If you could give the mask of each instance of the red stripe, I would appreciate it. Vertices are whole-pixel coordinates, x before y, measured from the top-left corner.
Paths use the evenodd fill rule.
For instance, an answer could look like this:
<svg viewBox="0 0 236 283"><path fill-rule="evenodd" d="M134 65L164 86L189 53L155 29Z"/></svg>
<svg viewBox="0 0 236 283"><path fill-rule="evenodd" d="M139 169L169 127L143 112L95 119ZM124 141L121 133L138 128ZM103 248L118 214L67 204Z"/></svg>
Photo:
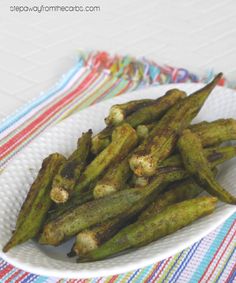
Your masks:
<svg viewBox="0 0 236 283"><path fill-rule="evenodd" d="M0 148L0 157L3 151L9 148L8 147L12 144L16 143L19 139L20 138L38 123L42 121L49 115L56 110L64 105L68 100L72 100L72 99L75 95L79 95L78 94L79 89L81 92L87 85L87 83L89 83L93 75L93 72L91 72L78 87L74 91L70 93L65 97L63 98L54 105L52 106L43 113L34 121L25 128L20 132L12 138Z"/></svg>
<svg viewBox="0 0 236 283"><path fill-rule="evenodd" d="M95 72L91 72L88 77L84 80L78 88L51 107L42 114L35 120L20 132L7 142L0 148L0 155L2 159L19 144L24 136L28 135L36 130L43 122L48 121L51 116L53 116L54 112L55 112L63 108L64 104L65 104L71 101L77 94L78 97L78 90L80 90L80 94L87 85L87 83L91 83L95 80L97 76L93 77L94 73ZM92 82L91 81L92 77L93 79Z"/></svg>
<svg viewBox="0 0 236 283"><path fill-rule="evenodd" d="M235 263L231 271L226 280L226 282L229 282L230 279L236 269L236 263Z"/></svg>
<svg viewBox="0 0 236 283"><path fill-rule="evenodd" d="M163 265L159 271L156 275L154 279L157 279L161 273L168 264L171 258L172 257L168 258L167 261L166 259ZM149 277L146 279L145 283L149 283L149 281L155 273L156 272L156 268L158 268L159 265L158 265ZM160 264L162 263L158 263Z"/></svg>
<svg viewBox="0 0 236 283"><path fill-rule="evenodd" d="M152 282L155 282L157 279L161 274L161 273L167 265L168 263L169 265L169 261L174 258L171 257L167 259L164 265L161 269L156 275L153 279Z"/></svg>
<svg viewBox="0 0 236 283"><path fill-rule="evenodd" d="M156 265L154 270L153 271L148 277L145 282L145 283L148 282L149 282L149 281L155 273L157 269L161 264L161 262L158 262Z"/></svg>
<svg viewBox="0 0 236 283"><path fill-rule="evenodd" d="M117 279L119 275L114 275L110 280L108 283L112 283Z"/></svg>
<svg viewBox="0 0 236 283"><path fill-rule="evenodd" d="M18 278L15 282L16 283L20 283L22 280L23 279L30 274L27 272L26 272Z"/></svg>
<svg viewBox="0 0 236 283"><path fill-rule="evenodd" d="M198 282L199 283L200 283L203 279L210 267L216 257L220 250L226 240L226 239L233 227L235 223L235 221L234 221L227 233L220 245L214 255L207 267L205 271L202 276Z"/></svg>
<svg viewBox="0 0 236 283"><path fill-rule="evenodd" d="M0 276L0 280L2 278L14 268L12 265L7 265L6 268L1 271Z"/></svg>
<svg viewBox="0 0 236 283"><path fill-rule="evenodd" d="M6 283L10 283L13 279L14 278L22 271L19 270L17 271L10 276L5 282Z"/></svg>
<svg viewBox="0 0 236 283"><path fill-rule="evenodd" d="M221 260L230 244L234 238L236 234L236 231L235 231L229 241L222 253L218 260L217 261L214 268L213 269L208 278L208 280L212 277L213 273L217 267L220 260Z"/></svg>

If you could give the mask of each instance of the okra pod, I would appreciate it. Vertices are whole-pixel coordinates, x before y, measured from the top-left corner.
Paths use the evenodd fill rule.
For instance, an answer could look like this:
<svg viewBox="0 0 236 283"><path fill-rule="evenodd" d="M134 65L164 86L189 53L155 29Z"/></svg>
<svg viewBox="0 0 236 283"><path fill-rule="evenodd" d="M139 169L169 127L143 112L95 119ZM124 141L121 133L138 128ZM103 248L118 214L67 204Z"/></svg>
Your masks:
<svg viewBox="0 0 236 283"><path fill-rule="evenodd" d="M130 248L137 248L148 244L167 235L171 234L184 227L192 223L196 220L213 212L216 206L217 198L213 197L206 196L184 201L167 207L167 208L153 216L142 221L138 221L128 226L120 231L112 238L96 249L89 252L78 259L78 262L84 262L101 260Z"/></svg>
<svg viewBox="0 0 236 283"><path fill-rule="evenodd" d="M85 191L91 183L95 182L105 171L112 163L118 162L128 155L129 151L135 147L137 143L137 137L136 132L129 124L125 123L115 128L112 134L112 142L98 155L95 158L85 169L78 181L74 189L77 193Z"/></svg>
<svg viewBox="0 0 236 283"><path fill-rule="evenodd" d="M236 204L236 198L223 188L215 179L208 162L204 155L202 146L200 138L195 134L189 130L184 130L178 142L178 147L180 151L183 161L184 165L191 175L192 174L195 178L195 180L210 194L217 197L222 201L232 204Z"/></svg>
<svg viewBox="0 0 236 283"><path fill-rule="evenodd" d="M211 168L213 168L220 164L224 163L226 161L235 157L236 155L236 147L234 146L227 146L223 147L219 147L209 148L203 149L203 153L205 157L208 161ZM158 168L172 166L180 167L184 165L180 154L174 154L161 163Z"/></svg>
<svg viewBox="0 0 236 283"><path fill-rule="evenodd" d="M156 102L140 109L128 116L123 122L129 124L135 128L139 125L149 123L155 121L165 114L168 109L178 101L186 96L185 92L181 91L177 89L173 89L168 91L165 95L157 99ZM93 137L92 142L92 149L91 149L94 154L97 154L105 148L110 142L110 137L115 127L109 126L103 130L95 136Z"/></svg>
<svg viewBox="0 0 236 283"><path fill-rule="evenodd" d="M93 195L91 191L87 191L89 192L86 192L77 196L78 195L73 196L68 202L61 204L58 205L52 209L48 211L47 219L46 223L47 223L57 218L66 212L73 208L83 204L93 199Z"/></svg>
<svg viewBox="0 0 236 283"><path fill-rule="evenodd" d="M185 170L173 167L161 168L157 175L156 175L145 189L134 188L123 190L99 199L88 202L80 206L71 209L62 215L46 224L40 237L39 242L40 244L59 245L59 244L75 235L81 231L99 223L113 218L118 216L122 216L123 214L137 206L142 211L144 202L146 206L147 199L151 198L161 192L168 183L185 178L189 175Z"/></svg>
<svg viewBox="0 0 236 283"><path fill-rule="evenodd" d="M160 121L152 130L148 139L143 142L133 154L130 160L130 166L134 173L139 176L151 176L155 174L156 169L160 163L170 155L175 147L178 139L178 137L182 130L189 126L189 125L192 120L198 113L211 92L222 77L221 73L214 78L214 80L203 88L176 103L163 117Z"/></svg>
<svg viewBox="0 0 236 283"><path fill-rule="evenodd" d="M72 248L71 254L78 255L82 255L88 253L88 252L97 248L116 234L120 229L129 224L130 224L130 217L122 218L123 217L118 217L113 219L105 221L104 223L96 225L97 226L92 227L89 229L84 230L77 235L76 238L75 242Z"/></svg>
<svg viewBox="0 0 236 283"><path fill-rule="evenodd" d="M60 169L58 173L54 178L52 188L50 194L52 200L56 203L63 203L67 201L69 197L69 195L73 192L76 181L80 176L86 164L89 154L91 145L91 141L92 131L90 130L87 132L82 134L82 137L78 139L77 148L63 165Z"/></svg>
<svg viewBox="0 0 236 283"><path fill-rule="evenodd" d="M72 250L72 254L77 255L83 255L97 248L117 233L123 227L128 225L131 220L134 219L135 213L133 212L140 210L133 207L132 210L125 213L125 217L117 217L113 219L107 221L85 230L81 232L76 236L76 240ZM184 200L190 199L195 197L202 192L202 188L195 183L192 179L189 178L184 181L173 185L170 190L159 196L157 196L157 200L151 203L148 208L144 210L138 218L138 220L142 220L154 215L158 213L165 208L170 205ZM151 200L150 198L146 203L148 205ZM145 207L144 203L142 207Z"/></svg>
<svg viewBox="0 0 236 283"><path fill-rule="evenodd" d="M200 137L203 147L207 147L211 146L218 145L224 142L236 139L236 120L232 119L219 119L212 122L209 122L205 121L192 125L189 126L189 129ZM141 125L136 128L137 133L139 140L144 140L144 138L147 138L150 132L153 128L155 126L155 122L151 124L145 125Z"/></svg>
<svg viewBox="0 0 236 283"><path fill-rule="evenodd" d="M236 120L232 119L218 119L218 120L211 122L207 122L205 121L195 125L190 126L191 131L197 134L201 140L201 142L204 147L208 146L217 145L223 142L236 139Z"/></svg>
<svg viewBox="0 0 236 283"><path fill-rule="evenodd" d="M93 195L95 199L108 195L125 188L125 185L132 172L129 166L129 164L128 160L129 156L128 156L121 161L114 164L106 173L101 180L98 181L94 189L93 190Z"/></svg>
<svg viewBox="0 0 236 283"><path fill-rule="evenodd" d="M105 122L108 126L113 125L111 126L115 126L121 123L127 116L141 108L149 105L155 103L156 100L152 99L142 99L138 100L135 100L127 102L126 103L113 105L110 109L108 117L105 118Z"/></svg>
<svg viewBox="0 0 236 283"><path fill-rule="evenodd" d="M50 155L43 161L42 166L36 178L31 187L18 216L16 225L16 229L7 244L4 246L3 251L6 252L15 246L35 237L37 235L43 224L47 213L52 203L50 196L50 191L52 183L54 177L57 173L60 167L64 163L66 159L61 154L55 153Z"/></svg>
<svg viewBox="0 0 236 283"><path fill-rule="evenodd" d="M192 178L188 178L188 179L176 183L171 185L169 189L161 195L157 197L157 198L147 209L142 212L138 219L139 220L143 220L154 215L159 213L168 206L188 199L191 199L199 195L203 190Z"/></svg>

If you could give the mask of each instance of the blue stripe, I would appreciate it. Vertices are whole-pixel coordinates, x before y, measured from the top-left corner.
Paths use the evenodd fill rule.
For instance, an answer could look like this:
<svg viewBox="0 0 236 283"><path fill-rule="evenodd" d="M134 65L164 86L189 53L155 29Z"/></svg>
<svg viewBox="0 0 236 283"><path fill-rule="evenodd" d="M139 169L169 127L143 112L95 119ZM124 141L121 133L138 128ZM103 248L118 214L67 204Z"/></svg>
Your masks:
<svg viewBox="0 0 236 283"><path fill-rule="evenodd" d="M21 282L22 283L28 283L33 281L35 283L42 283L47 282L45 281L49 278L48 277L35 275L36 274L31 274L26 278L27 279Z"/></svg>
<svg viewBox="0 0 236 283"><path fill-rule="evenodd" d="M62 78L61 82L50 91L41 97L40 97L33 102L32 102L28 105L26 105L23 109L19 110L21 112L19 113L14 115L10 117L5 121L1 124L0 131L0 133L7 129L9 127L27 114L42 103L63 89L68 83L71 79L80 69L83 65L83 61L81 60L80 60L73 69L72 69Z"/></svg>
<svg viewBox="0 0 236 283"><path fill-rule="evenodd" d="M199 246L201 244L202 240L200 240L200 241L196 243L193 245L193 249L191 248L187 255L184 259L179 267L175 272L170 280L170 281L175 280L172 282L176 282L182 273L184 269L188 263L192 258L196 250ZM189 255L190 253L190 257L188 257Z"/></svg>
<svg viewBox="0 0 236 283"><path fill-rule="evenodd" d="M224 267L219 275L216 279L216 282L214 283L217 283L225 270L227 265L234 254L236 250L236 248L234 248L234 249L227 261L224 266Z"/></svg>
<svg viewBox="0 0 236 283"><path fill-rule="evenodd" d="M213 256L217 250L222 241L226 235L233 222L235 218L235 214L229 218L221 227L215 239L207 251L205 251L205 254L202 260L197 267L190 280L190 282L198 282L207 267Z"/></svg>
<svg viewBox="0 0 236 283"><path fill-rule="evenodd" d="M235 283L234 278L235 280L236 274L236 269L235 269L231 277L231 279L230 277L228 283Z"/></svg>
<svg viewBox="0 0 236 283"><path fill-rule="evenodd" d="M183 254L184 252L183 250L179 255L175 261L173 265L168 272L163 280L163 283L169 275L176 264L176 263Z"/></svg>
<svg viewBox="0 0 236 283"><path fill-rule="evenodd" d="M135 276L136 276L139 271L140 273L140 269L139 269L135 271L132 275L127 282L130 283Z"/></svg>

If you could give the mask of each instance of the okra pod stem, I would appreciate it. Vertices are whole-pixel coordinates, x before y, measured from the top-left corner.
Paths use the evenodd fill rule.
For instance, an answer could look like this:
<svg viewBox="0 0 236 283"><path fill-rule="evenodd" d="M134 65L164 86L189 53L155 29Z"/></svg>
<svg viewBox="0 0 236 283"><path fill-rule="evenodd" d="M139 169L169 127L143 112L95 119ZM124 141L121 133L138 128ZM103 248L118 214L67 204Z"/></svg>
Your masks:
<svg viewBox="0 0 236 283"><path fill-rule="evenodd" d="M214 210L218 198L205 196L194 199L188 200L169 206L161 212L153 216L142 221L138 221L128 226L120 231L112 238L96 249L81 256L78 260L78 262L84 262L101 260L125 250L142 246L173 233L182 228L192 223L196 220L202 217L211 214Z"/></svg>
<svg viewBox="0 0 236 283"><path fill-rule="evenodd" d="M226 202L232 204L236 204L236 198L222 187L215 179L208 162L204 155L202 146L200 138L195 134L189 130L184 130L178 142L178 147L180 151L183 161L184 165L191 175L192 174L195 178L195 180L207 190L207 192L214 196L218 197L221 201Z"/></svg>
<svg viewBox="0 0 236 283"><path fill-rule="evenodd" d="M103 177L102 179L98 181L94 189L93 190L93 195L95 199L108 195L125 188L125 185L132 172L129 166L129 164L128 160L129 156L128 156L121 161L114 164L107 172Z"/></svg>
<svg viewBox="0 0 236 283"><path fill-rule="evenodd" d="M140 142L141 141L142 141L148 137L150 132L153 128L155 125L155 123L150 123L152 124L148 124L144 125L146 124L138 125L136 129L136 131Z"/></svg>
<svg viewBox="0 0 236 283"><path fill-rule="evenodd" d="M16 229L7 244L3 247L3 252L6 252L15 246L35 237L38 233L42 226L45 220L46 215L52 203L50 196L50 191L53 179L60 167L66 160L62 155L57 153L49 155L43 162L42 166L35 180L32 185L21 209L18 217L16 225Z"/></svg>
<svg viewBox="0 0 236 283"><path fill-rule="evenodd" d="M105 118L105 123L109 126L115 126L121 123L127 116L141 108L149 105L155 103L155 100L153 99L142 99L138 100L135 100L127 102L126 103L113 105L110 109L108 117Z"/></svg>
<svg viewBox="0 0 236 283"><path fill-rule="evenodd" d="M78 144L77 148L63 165L60 169L57 175L55 176L50 194L52 200L56 203L62 203L66 202L73 191L76 181L80 176L86 164L89 154L91 145L91 141L92 131L90 130L87 132L82 134L82 137L78 139Z"/></svg>
<svg viewBox="0 0 236 283"><path fill-rule="evenodd" d="M108 220L103 223L82 231L76 237L76 239L72 249L72 254L77 255L82 255L87 253L97 248L106 241L108 240L116 234L120 229L129 224L130 224L130 220L131 218L127 216L126 218L119 217L109 220Z"/></svg>
<svg viewBox="0 0 236 283"><path fill-rule="evenodd" d="M139 176L151 176L155 174L156 169L160 163L170 155L175 147L178 139L179 134L187 127L188 127L193 118L197 115L201 108L213 89L222 77L221 73L216 76L214 80L203 88L176 103L163 117L160 121L152 130L148 139L143 142L135 151L130 159L130 166L134 173Z"/></svg>

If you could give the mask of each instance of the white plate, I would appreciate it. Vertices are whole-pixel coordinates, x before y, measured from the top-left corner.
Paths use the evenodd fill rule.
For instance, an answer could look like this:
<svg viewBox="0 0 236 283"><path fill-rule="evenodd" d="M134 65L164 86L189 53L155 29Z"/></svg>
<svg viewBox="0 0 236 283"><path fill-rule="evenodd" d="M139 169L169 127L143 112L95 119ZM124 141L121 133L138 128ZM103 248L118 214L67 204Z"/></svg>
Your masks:
<svg viewBox="0 0 236 283"><path fill-rule="evenodd" d="M30 241L15 248L6 254L0 253L5 260L17 267L36 274L65 278L87 278L99 276L106 276L130 271L135 269L144 267L148 265L164 259L188 247L205 236L223 222L236 211L236 206L219 203L219 204L214 214L199 220L193 224L171 235L137 250L123 254L113 258L102 261L90 263L77 264L74 259L67 259L66 254L70 249L72 242L63 245L57 248L46 247L37 245L34 241ZM100 103L84 110L72 116L44 133L25 149L8 167L1 176L0 181L0 250L9 238L14 227L17 214L29 188L30 185L35 177L43 159L49 154L56 151L68 155L75 148L78 136L83 132L91 128L96 132L104 127L104 118L107 113L110 106L116 103L121 103L132 99L162 96L170 88L178 87L190 93L195 90L200 88L202 84L182 84L175 85L171 84L134 92ZM219 118L236 117L236 94L233 90L217 87L209 98L195 121L209 120L210 121ZM236 161L232 160L223 165L219 179L220 181L227 189L236 194Z"/></svg>

